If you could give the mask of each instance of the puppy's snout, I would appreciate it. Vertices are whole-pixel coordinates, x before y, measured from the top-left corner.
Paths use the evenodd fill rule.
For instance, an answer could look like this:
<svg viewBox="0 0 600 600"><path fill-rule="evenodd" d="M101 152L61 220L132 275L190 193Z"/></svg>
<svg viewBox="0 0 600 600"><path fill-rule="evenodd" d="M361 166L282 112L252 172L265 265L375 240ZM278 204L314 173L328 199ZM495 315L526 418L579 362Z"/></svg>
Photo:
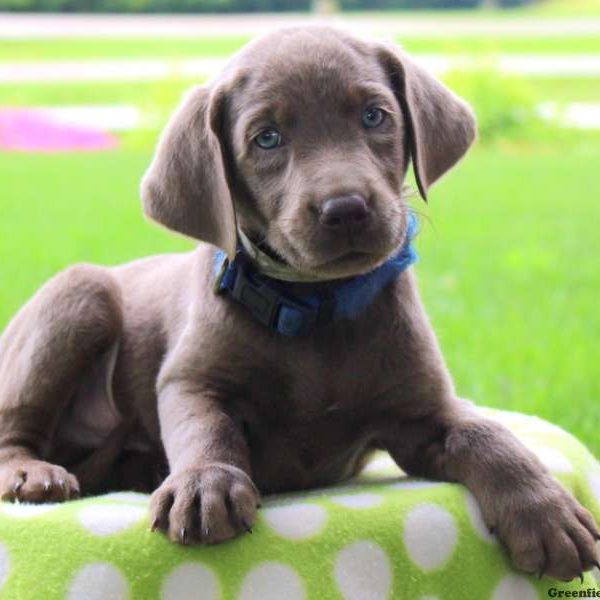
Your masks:
<svg viewBox="0 0 600 600"><path fill-rule="evenodd" d="M350 194L327 199L322 205L319 218L321 224L326 227L331 229L352 228L357 228L363 225L367 220L369 216L369 210L366 199L361 194Z"/></svg>

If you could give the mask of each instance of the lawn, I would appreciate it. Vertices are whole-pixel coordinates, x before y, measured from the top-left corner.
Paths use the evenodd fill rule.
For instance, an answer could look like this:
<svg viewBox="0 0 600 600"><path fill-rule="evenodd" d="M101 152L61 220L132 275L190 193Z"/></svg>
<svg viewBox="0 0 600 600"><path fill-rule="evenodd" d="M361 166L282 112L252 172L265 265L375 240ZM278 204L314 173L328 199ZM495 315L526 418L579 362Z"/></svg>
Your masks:
<svg viewBox="0 0 600 600"><path fill-rule="evenodd" d="M227 37L211 39L179 38L139 39L116 38L112 39L101 38L46 40L2 40L0 47L0 61L35 61L99 59L112 59L125 57L129 59L154 57L174 59L178 58L227 56L242 47L250 39L243 37ZM510 36L493 38L475 35L449 37L443 33L437 37L414 37L407 35L396 38L409 52L466 54L499 53L575 54L582 53L587 54L600 52L600 37L591 35L577 36L568 35L541 37Z"/></svg>
<svg viewBox="0 0 600 600"><path fill-rule="evenodd" d="M461 394L481 404L537 414L563 426L579 436L600 456L596 425L600 420L600 311L596 308L600 287L598 224L600 220L600 133L563 132L539 135L526 129L519 137L480 144L454 173L433 190L429 207L415 200L415 207L426 215L418 242L421 258L417 268L423 296ZM144 221L138 197L138 180L149 162L156 131L141 135L128 134L122 149L104 153L50 155L0 154L0 331L23 302L48 278L67 265L79 261L113 264L154 253L191 248L191 244ZM224 56L235 50L244 40L225 38L221 40L121 40L115 44L97 40L1 42L0 61L105 58ZM161 82L0 86L0 105L130 103L169 112L182 90L192 82L175 79ZM473 52L600 53L600 39L585 38L552 40L519 38L484 40L407 39L406 47L417 52ZM539 100L599 102L599 79L537 78L528 82Z"/></svg>

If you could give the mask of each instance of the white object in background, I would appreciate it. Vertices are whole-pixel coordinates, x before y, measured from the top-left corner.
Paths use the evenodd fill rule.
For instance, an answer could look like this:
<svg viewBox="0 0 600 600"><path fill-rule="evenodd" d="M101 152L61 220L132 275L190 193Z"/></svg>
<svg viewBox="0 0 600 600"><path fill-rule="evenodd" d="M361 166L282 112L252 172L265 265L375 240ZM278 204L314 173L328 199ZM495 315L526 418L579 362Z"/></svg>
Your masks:
<svg viewBox="0 0 600 600"><path fill-rule="evenodd" d="M572 127L580 129L596 129L600 128L600 104L596 103L582 103L580 102L570 103L562 107L556 103L552 102L546 102L539 105L538 112L542 118L555 121L564 127Z"/></svg>
<svg viewBox="0 0 600 600"><path fill-rule="evenodd" d="M106 131L127 131L142 128L141 110L133 105L93 105L90 106L35 107L34 110L41 112L56 122L65 123L72 125L85 126L93 125L99 129Z"/></svg>

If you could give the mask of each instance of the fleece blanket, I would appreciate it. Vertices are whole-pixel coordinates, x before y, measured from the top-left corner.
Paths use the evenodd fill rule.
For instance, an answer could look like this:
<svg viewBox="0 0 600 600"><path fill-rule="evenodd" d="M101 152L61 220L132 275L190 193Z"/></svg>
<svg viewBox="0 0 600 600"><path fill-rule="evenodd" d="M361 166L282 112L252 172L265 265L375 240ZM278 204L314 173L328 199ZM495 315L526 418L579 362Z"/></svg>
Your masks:
<svg viewBox="0 0 600 600"><path fill-rule="evenodd" d="M498 540L485 528L476 502L463 486L405 477L383 453L370 463L360 477L344 485L308 492L266 498L254 533L221 545L210 547L180 547L149 531L147 495L119 492L62 504L33 505L0 503L0 598L12 600L120 600L124 599L205 600L335 600L413 600L532 600L553 597L600 597L600 573L587 573L583 582L559 583L514 572ZM506 423L536 454L600 521L600 465L585 447L566 432L540 419L513 413L485 410L485 414Z"/></svg>

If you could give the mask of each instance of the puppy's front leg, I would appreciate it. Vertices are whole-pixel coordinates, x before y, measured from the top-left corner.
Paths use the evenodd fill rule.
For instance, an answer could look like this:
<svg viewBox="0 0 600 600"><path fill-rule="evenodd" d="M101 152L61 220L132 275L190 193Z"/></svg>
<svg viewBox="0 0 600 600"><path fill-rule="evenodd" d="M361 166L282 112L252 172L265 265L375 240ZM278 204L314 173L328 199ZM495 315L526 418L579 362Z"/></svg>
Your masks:
<svg viewBox="0 0 600 600"><path fill-rule="evenodd" d="M389 440L388 449L395 459L407 473L462 483L474 494L481 508L484 519L490 529L495 532L506 545L514 565L521 570L539 575L546 574L560 580L571 580L598 563L595 542L600 536L592 515L552 477L538 459L507 429L497 422L483 418L465 402L453 400L438 414L411 425L407 424Z"/></svg>
<svg viewBox="0 0 600 600"><path fill-rule="evenodd" d="M182 543L217 543L236 536L250 529L256 518L256 512L259 502L259 493L251 479L248 450L242 433L214 395L186 383L170 383L159 393L159 415L162 437L171 473L151 498L152 528L164 531L172 540Z"/></svg>

